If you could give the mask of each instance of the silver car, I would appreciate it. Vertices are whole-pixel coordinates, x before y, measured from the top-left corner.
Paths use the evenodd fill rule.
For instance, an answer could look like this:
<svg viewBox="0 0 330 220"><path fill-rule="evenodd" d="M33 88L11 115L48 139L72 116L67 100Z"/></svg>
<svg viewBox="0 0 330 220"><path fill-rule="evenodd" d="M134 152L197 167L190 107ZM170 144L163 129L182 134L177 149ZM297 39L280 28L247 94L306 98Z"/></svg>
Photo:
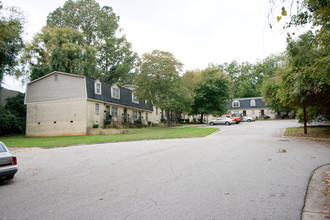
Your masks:
<svg viewBox="0 0 330 220"><path fill-rule="evenodd" d="M220 117L210 121L209 124L212 125L226 124L227 125L235 124L236 122L236 121L230 118L228 118L224 116L223 116L221 117Z"/></svg>
<svg viewBox="0 0 330 220"><path fill-rule="evenodd" d="M243 116L242 121L245 122L250 122L255 121L255 117L247 116Z"/></svg>
<svg viewBox="0 0 330 220"><path fill-rule="evenodd" d="M18 169L17 164L17 160L16 156L15 156L9 152L9 151L6 147L1 141L0 144L0 179L5 179L10 180L8 179L13 179Z"/></svg>

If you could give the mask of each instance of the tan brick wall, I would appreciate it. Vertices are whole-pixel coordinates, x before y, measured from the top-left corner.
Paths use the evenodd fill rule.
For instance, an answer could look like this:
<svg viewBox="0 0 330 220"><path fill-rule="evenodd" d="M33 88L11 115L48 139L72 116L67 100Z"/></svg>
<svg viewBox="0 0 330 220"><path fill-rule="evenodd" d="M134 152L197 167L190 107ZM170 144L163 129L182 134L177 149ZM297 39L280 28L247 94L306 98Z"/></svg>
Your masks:
<svg viewBox="0 0 330 220"><path fill-rule="evenodd" d="M86 135L86 110L87 100L81 100L79 101L57 102L37 104L27 104L27 113L26 136L57 136L80 135Z"/></svg>

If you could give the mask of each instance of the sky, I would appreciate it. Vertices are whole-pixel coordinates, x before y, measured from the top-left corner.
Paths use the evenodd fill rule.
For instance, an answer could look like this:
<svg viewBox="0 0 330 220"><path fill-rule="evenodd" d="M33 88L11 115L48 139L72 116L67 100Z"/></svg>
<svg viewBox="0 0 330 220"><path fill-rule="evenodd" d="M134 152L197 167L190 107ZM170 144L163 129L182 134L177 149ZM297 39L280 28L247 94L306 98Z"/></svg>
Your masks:
<svg viewBox="0 0 330 220"><path fill-rule="evenodd" d="M273 23L273 29L269 28L267 17L269 10L268 0L253 0L249 1L243 0L165 0L96 0L102 6L110 6L120 18L120 25L122 32L132 44L134 51L141 55L156 49L170 52L184 64L184 70L205 69L210 63L219 64L233 61L253 63L263 59L272 54L278 54L284 51L286 47L286 36L287 30L282 29L283 24ZM46 19L48 14L64 4L66 0L1 0L4 6L17 6L23 11L26 19L24 38L25 42L29 42L33 37L46 23ZM11 77L5 77L3 87L24 92L26 87L19 81Z"/></svg>

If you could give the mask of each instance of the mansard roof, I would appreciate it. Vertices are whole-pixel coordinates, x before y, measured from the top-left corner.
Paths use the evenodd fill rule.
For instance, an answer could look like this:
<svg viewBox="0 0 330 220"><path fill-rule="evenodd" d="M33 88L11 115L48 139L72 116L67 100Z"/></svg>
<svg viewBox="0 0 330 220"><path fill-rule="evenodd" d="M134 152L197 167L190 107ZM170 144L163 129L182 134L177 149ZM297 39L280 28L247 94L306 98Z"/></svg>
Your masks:
<svg viewBox="0 0 330 220"><path fill-rule="evenodd" d="M229 110L233 110L238 109L236 110L247 109L253 109L266 108L270 108L264 101L263 103L262 97L251 97L247 98L239 98L231 100L228 101L228 106ZM237 101L239 102L239 106L233 106L233 102L234 102ZM251 100L255 100L255 106L251 106Z"/></svg>
<svg viewBox="0 0 330 220"><path fill-rule="evenodd" d="M145 102L144 100L139 100L139 103L136 103L132 102L132 90L128 88L118 86L120 89L120 97L119 99L112 97L111 96L111 87L117 84L110 84L105 82L101 82L101 93L100 95L95 93L95 85L96 79L86 77L86 82L87 98L90 99L106 102L125 106L130 107L136 108L144 110L152 111L152 106L148 107Z"/></svg>

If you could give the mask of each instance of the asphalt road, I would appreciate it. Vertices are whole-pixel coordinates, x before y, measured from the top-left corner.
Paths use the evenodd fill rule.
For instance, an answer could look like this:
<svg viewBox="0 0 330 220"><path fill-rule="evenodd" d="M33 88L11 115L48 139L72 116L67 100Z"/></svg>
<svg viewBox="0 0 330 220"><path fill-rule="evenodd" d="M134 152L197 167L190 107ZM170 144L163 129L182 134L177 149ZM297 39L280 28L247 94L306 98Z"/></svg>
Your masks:
<svg viewBox="0 0 330 220"><path fill-rule="evenodd" d="M325 142L315 142L304 139L282 138L279 131L286 127L299 125L294 121L260 121L252 123L244 123L228 126L217 126L225 131L203 138L145 141L76 146L52 149L36 149L17 152L19 166L19 170L14 180L0 183L0 219L125 219L129 220L144 219L199 219L203 220L222 219L300 219L307 185L313 170L320 166L330 162L330 145Z"/></svg>

